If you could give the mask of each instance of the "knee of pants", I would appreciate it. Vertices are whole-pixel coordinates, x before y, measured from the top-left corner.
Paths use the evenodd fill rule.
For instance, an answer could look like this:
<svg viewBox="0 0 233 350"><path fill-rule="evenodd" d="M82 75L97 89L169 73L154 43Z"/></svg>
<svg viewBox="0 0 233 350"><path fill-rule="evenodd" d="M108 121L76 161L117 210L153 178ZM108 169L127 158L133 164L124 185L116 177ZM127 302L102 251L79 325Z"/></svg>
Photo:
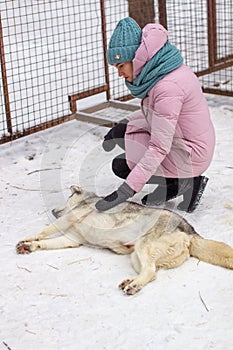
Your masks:
<svg viewBox="0 0 233 350"><path fill-rule="evenodd" d="M115 175L121 178L126 179L130 172L131 171L126 162L125 155L124 153L120 155L113 159L112 164L112 169Z"/></svg>

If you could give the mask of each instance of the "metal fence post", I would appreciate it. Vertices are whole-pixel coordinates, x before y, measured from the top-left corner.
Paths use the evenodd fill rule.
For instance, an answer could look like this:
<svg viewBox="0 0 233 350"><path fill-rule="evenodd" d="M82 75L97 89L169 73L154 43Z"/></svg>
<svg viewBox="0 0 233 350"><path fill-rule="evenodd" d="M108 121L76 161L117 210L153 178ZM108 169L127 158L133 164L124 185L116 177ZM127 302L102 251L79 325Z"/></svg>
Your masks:
<svg viewBox="0 0 233 350"><path fill-rule="evenodd" d="M11 116L10 107L9 96L7 78L6 66L4 48L3 37L3 33L1 15L1 11L0 13L0 55L1 71L3 86L4 99L6 116L7 124L7 128L9 133L12 134L12 127Z"/></svg>

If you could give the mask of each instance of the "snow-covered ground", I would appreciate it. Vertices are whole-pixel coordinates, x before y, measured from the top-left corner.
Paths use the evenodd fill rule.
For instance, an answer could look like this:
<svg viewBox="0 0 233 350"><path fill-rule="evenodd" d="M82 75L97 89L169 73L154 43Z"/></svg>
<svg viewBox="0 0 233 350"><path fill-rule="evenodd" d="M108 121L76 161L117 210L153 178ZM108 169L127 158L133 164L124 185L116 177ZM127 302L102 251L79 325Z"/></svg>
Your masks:
<svg viewBox="0 0 233 350"><path fill-rule="evenodd" d="M121 182L113 176L110 170L110 162L113 155L118 153L119 149L107 154L101 148L101 140L108 129L76 121L72 121L39 133L0 146L1 173L0 178L1 227L0 238L1 245L0 326L0 350L87 350L91 349L102 350L156 349L161 350L209 350L231 350L233 342L233 271L228 270L191 259L177 269L159 272L157 280L149 284L140 292L134 296L124 296L117 286L125 278L135 274L130 263L130 257L116 255L107 250L84 247L62 250L37 252L26 256L16 255L15 246L18 241L48 225L52 221L51 209L62 204L69 194L69 185L78 184L87 189L96 191L100 194L107 194ZM185 215L186 219L193 224L198 232L205 237L223 241L233 246L233 221L232 217L233 205L233 149L232 145L233 125L233 99L214 96L207 96L213 121L216 129L217 143L213 161L206 174L210 179L201 203L194 213ZM174 201L166 206L173 207Z"/></svg>

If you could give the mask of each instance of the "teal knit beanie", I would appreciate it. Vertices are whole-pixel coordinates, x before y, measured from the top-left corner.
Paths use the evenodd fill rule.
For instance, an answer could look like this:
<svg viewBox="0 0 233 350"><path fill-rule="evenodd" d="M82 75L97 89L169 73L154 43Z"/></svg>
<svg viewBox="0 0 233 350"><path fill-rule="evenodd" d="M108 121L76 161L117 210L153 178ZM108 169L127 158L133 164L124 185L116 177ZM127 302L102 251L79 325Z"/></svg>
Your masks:
<svg viewBox="0 0 233 350"><path fill-rule="evenodd" d="M138 48L141 42L142 31L140 27L136 22L136 21L129 17L128 17L119 21L110 39L109 46L107 53L107 57L108 61L111 65L123 62L131 62L135 56L136 51Z"/></svg>

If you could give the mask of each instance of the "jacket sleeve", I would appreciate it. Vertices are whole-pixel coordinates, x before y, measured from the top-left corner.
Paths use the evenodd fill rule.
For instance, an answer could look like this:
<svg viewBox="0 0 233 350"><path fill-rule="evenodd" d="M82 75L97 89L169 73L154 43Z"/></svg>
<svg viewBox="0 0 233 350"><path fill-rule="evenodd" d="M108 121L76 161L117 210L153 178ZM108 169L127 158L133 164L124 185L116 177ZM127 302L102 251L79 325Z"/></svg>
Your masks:
<svg viewBox="0 0 233 350"><path fill-rule="evenodd" d="M153 104L152 110L148 111L148 118L150 126L150 140L144 155L128 176L126 180L127 184L138 193L148 181L152 175L156 174L156 170L170 151L176 130L176 126L183 103L183 93L179 87L173 82L163 82L157 90L156 88L156 97Z"/></svg>
<svg viewBox="0 0 233 350"><path fill-rule="evenodd" d="M147 130L148 128L148 124L143 113L141 109L139 110L138 110L129 115L126 116L126 119L130 120L129 121L128 125L127 130L130 129L132 133L133 132L137 132L139 130Z"/></svg>
<svg viewBox="0 0 233 350"><path fill-rule="evenodd" d="M143 118L143 114L141 109L139 110L138 110L126 116L128 117L126 117L129 121L138 120L139 120Z"/></svg>

